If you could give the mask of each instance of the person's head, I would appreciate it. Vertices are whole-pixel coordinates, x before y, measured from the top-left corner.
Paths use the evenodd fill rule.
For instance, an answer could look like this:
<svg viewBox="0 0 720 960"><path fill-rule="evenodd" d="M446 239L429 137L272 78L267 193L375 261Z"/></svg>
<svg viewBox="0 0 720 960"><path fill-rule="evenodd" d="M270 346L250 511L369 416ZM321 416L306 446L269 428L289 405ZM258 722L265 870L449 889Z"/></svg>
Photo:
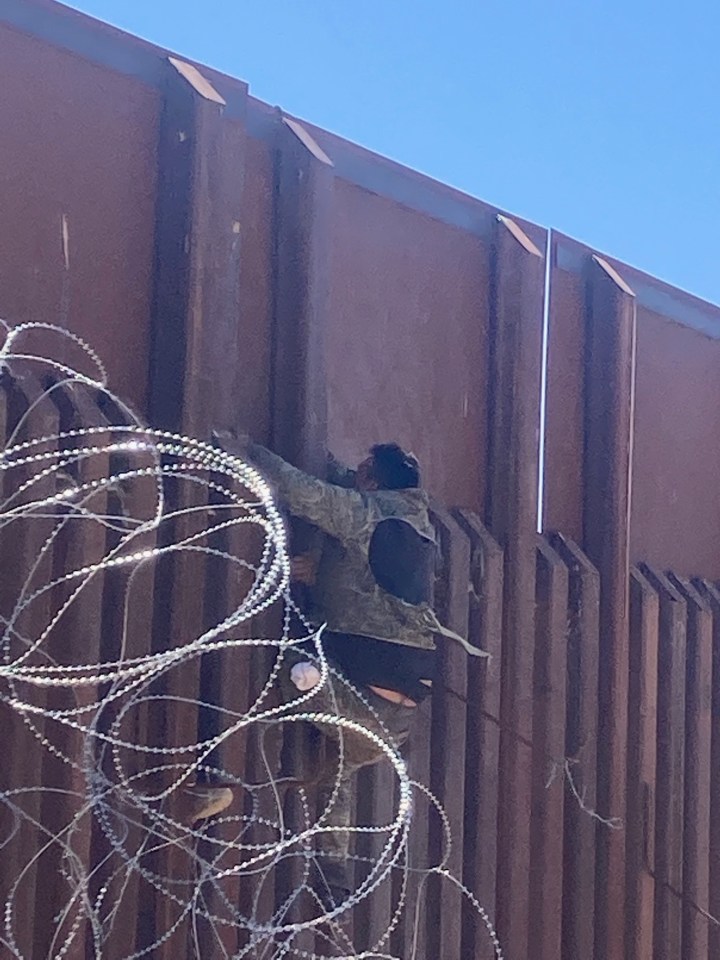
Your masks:
<svg viewBox="0 0 720 960"><path fill-rule="evenodd" d="M371 449L367 458L358 465L356 477L356 484L358 489L363 491L412 489L420 486L420 470L418 461L413 455L407 453L396 443L374 445Z"/></svg>

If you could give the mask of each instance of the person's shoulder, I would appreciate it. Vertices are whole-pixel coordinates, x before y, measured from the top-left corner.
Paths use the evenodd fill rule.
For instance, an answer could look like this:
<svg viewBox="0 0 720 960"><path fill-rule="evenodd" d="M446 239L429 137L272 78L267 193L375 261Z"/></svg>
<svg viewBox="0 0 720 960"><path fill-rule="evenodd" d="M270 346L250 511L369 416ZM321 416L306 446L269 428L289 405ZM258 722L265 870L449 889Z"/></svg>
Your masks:
<svg viewBox="0 0 720 960"><path fill-rule="evenodd" d="M429 509L430 499L428 494L422 487L397 490L378 490L368 495L372 497L377 514L383 518L397 518L408 522L424 532L429 528Z"/></svg>
<svg viewBox="0 0 720 960"><path fill-rule="evenodd" d="M429 493L423 488L406 488L402 489L391 490L383 489L370 492L368 496L374 498L378 503L428 509L430 501Z"/></svg>

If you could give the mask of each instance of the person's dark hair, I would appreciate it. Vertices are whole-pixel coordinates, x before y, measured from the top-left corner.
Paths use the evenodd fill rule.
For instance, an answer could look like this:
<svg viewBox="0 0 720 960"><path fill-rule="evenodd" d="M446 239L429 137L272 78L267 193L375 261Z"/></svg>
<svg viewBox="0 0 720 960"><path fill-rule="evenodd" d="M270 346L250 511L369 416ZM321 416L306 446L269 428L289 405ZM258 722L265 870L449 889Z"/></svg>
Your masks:
<svg viewBox="0 0 720 960"><path fill-rule="evenodd" d="M370 451L373 460L373 472L380 488L394 490L416 488L420 486L420 468L417 459L411 454L407 453L396 443L374 445Z"/></svg>

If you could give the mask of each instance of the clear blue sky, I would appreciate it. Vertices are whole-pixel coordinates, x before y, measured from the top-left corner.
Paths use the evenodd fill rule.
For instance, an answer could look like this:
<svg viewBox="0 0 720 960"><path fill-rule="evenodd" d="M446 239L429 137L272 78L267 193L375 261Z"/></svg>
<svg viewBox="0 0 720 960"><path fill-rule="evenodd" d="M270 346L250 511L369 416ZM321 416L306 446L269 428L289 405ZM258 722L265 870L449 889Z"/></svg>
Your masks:
<svg viewBox="0 0 720 960"><path fill-rule="evenodd" d="M249 81L253 94L510 211L560 230L703 297L720 303L720 107L720 3L716 0L545 0L306 0L73 0L72 5L150 40Z"/></svg>

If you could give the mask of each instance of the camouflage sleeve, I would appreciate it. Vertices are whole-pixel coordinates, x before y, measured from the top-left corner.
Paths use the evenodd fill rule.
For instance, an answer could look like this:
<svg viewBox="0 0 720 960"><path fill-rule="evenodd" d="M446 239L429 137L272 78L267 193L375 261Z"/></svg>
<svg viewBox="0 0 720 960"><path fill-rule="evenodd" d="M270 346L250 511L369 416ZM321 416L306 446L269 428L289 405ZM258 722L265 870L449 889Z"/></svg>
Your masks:
<svg viewBox="0 0 720 960"><path fill-rule="evenodd" d="M248 457L275 488L278 498L292 515L310 522L331 536L343 541L353 538L367 522L369 510L366 501L357 491L343 488L317 479L292 466L280 457L260 445L252 443L248 447Z"/></svg>
<svg viewBox="0 0 720 960"><path fill-rule="evenodd" d="M349 488L354 488L356 472L346 466L329 453L327 459L327 479L329 483L342 487Z"/></svg>

